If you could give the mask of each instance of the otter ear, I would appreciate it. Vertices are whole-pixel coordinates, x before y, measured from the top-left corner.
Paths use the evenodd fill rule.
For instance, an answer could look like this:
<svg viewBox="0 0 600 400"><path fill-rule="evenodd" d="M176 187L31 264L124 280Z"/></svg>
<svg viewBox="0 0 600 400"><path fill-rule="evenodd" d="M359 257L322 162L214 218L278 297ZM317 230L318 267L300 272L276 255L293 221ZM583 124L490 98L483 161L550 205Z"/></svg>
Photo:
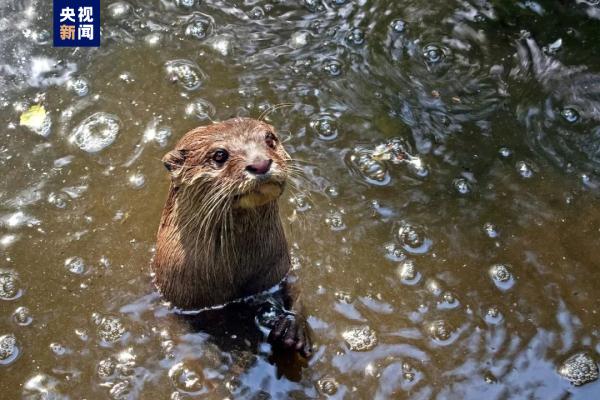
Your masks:
<svg viewBox="0 0 600 400"><path fill-rule="evenodd" d="M171 151L165 155L162 159L162 161L167 170L173 175L176 176L183 165L185 160L187 151L180 149L176 149Z"/></svg>

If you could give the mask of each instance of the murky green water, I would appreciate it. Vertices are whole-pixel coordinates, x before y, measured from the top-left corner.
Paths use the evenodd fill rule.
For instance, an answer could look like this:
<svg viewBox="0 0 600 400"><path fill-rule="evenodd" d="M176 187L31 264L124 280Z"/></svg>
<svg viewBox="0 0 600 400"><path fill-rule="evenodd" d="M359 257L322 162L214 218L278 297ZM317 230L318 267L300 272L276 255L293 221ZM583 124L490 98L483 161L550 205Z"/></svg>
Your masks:
<svg viewBox="0 0 600 400"><path fill-rule="evenodd" d="M53 49L50 42L51 2L10 0L0 4L0 163L3 172L0 199L0 398L142 399L237 398L583 399L600 398L600 381L574 386L558 372L569 357L579 354L590 378L600 357L599 273L600 211L598 204L600 153L600 8L594 1L544 2L332 0L160 1L103 1L102 47L95 49ZM315 341L315 356L308 362L273 356L248 315L236 308L208 316L193 328L181 321L163 304L152 286L148 263L169 179L159 160L183 133L198 125L239 115L257 117L272 105L290 103L267 117L287 138L286 146L306 172L297 195L283 195L283 214ZM394 139L411 155L410 161L373 159L373 149ZM36 130L20 125L21 116L34 105L42 105L48 114Z"/></svg>

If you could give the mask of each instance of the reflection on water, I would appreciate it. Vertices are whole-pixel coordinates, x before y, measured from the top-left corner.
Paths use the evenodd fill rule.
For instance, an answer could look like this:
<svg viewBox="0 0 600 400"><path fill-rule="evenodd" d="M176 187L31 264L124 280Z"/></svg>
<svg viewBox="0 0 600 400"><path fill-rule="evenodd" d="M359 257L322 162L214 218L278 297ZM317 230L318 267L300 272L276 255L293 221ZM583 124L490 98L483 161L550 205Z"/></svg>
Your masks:
<svg viewBox="0 0 600 400"><path fill-rule="evenodd" d="M0 118L3 128L0 155L3 177L0 193L0 386L3 398L375 398L448 399L563 398L587 399L600 397L597 362L600 358L599 267L600 212L597 206L600 162L600 56L597 45L600 11L596 2L393 1L379 0L172 0L103 2L103 43L99 49L55 49L50 46L50 5L38 0L11 0L0 5ZM295 270L300 277L316 348L309 363L275 352L263 341L252 310L240 303L190 321L174 315L152 288L148 265L168 182L159 159L187 129L235 115L264 116L286 137L286 147L305 172L297 193L285 193L282 205Z"/></svg>

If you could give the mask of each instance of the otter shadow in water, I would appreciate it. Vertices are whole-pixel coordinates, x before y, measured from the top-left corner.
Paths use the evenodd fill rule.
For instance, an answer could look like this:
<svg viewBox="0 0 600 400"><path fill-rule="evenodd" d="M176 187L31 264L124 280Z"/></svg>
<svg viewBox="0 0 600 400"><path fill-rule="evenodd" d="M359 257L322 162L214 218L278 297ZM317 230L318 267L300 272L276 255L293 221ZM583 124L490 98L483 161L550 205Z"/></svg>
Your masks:
<svg viewBox="0 0 600 400"><path fill-rule="evenodd" d="M178 319L186 324L193 332L209 334L208 340L219 347L224 352L245 351L266 356L269 363L275 366L277 373L277 377L284 377L291 381L297 382L301 380L303 368L307 366L307 360L298 355L296 351L268 344L266 332L274 327L274 322L288 312L283 309L283 296L275 294L266 298L255 299L231 303L220 308L204 310L196 314L177 314Z"/></svg>

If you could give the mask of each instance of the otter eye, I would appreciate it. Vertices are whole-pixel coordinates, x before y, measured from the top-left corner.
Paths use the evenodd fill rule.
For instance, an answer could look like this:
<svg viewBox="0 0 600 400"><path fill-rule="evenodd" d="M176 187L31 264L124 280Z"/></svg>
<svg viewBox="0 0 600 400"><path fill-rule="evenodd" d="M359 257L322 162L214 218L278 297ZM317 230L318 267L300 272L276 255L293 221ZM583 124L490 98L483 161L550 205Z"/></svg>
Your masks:
<svg viewBox="0 0 600 400"><path fill-rule="evenodd" d="M277 140L276 136L271 132L267 132L266 136L265 137L265 141L268 147L273 148L275 148Z"/></svg>
<svg viewBox="0 0 600 400"><path fill-rule="evenodd" d="M219 149L214 152L212 159L216 162L220 164L224 163L227 160L229 155L227 151L223 149Z"/></svg>

